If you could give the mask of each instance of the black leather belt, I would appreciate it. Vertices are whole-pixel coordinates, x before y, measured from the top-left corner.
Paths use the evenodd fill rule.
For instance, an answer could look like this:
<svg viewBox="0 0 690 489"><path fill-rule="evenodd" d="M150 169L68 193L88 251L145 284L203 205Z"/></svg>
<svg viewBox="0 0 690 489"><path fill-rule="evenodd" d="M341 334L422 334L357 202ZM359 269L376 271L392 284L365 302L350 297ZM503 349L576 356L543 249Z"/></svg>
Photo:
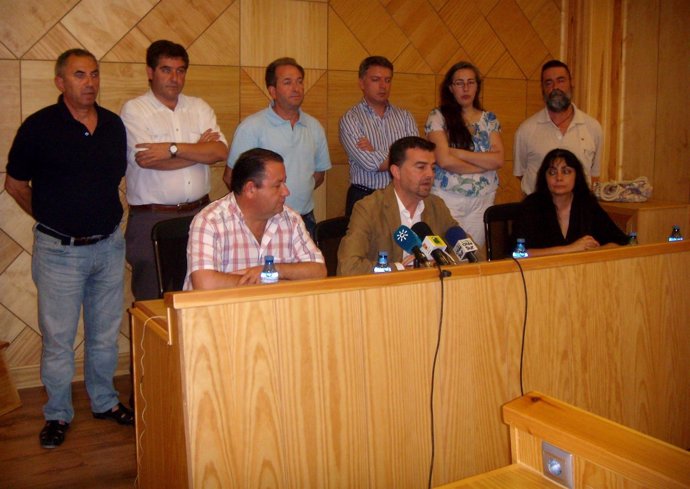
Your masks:
<svg viewBox="0 0 690 489"><path fill-rule="evenodd" d="M62 245L80 246L84 246L93 244L108 238L112 233L105 235L97 235L85 237L74 237L60 233L45 226L39 223L36 227L37 230L45 234L60 240Z"/></svg>
<svg viewBox="0 0 690 489"><path fill-rule="evenodd" d="M195 210L209 203L210 199L208 194L194 201L170 205L162 204L154 204L132 205L128 206L130 210L141 211L173 212L185 212Z"/></svg>

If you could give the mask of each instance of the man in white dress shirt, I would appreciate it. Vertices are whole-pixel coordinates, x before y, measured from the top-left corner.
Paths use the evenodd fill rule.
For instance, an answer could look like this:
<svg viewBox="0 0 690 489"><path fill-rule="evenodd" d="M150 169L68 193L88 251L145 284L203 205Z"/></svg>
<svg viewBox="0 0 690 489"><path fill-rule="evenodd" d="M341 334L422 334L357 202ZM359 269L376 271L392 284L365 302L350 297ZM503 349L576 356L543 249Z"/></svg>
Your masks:
<svg viewBox="0 0 690 489"><path fill-rule="evenodd" d="M146 61L150 90L143 95L125 103L122 109L121 116L127 130L127 200L129 204L129 216L125 235L127 244L126 257L132 268L132 291L136 300L147 300L159 297L151 236L151 230L157 222L176 217L195 214L209 202L210 180L209 165L227 158L227 142L220 130L213 110L203 99L182 95L190 59L184 47L166 40L159 40L152 43L147 50Z"/></svg>
<svg viewBox="0 0 690 489"><path fill-rule="evenodd" d="M520 180L523 192L528 195L534 192L537 172L546 154L553 149L560 148L567 149L576 155L582 164L589 182L593 183L599 180L603 142L602 128L597 120L580 110L572 102L572 94L573 86L570 71L566 64L558 60L551 60L542 65L541 85L545 108L523 121L515 135L513 173Z"/></svg>

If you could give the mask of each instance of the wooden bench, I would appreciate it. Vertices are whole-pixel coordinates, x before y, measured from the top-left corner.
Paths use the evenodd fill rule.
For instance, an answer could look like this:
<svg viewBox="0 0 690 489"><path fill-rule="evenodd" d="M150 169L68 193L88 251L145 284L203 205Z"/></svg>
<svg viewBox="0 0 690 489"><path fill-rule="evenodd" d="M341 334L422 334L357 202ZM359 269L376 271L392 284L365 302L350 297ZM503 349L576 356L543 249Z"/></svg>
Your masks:
<svg viewBox="0 0 690 489"><path fill-rule="evenodd" d="M503 421L510 426L512 465L442 486L438 489L463 489L480 488L487 489L512 487L537 488L564 488L542 475L542 442L547 442L573 455L573 487L577 489L593 487L624 487L630 489L654 488L663 489L673 489L690 488L690 452L669 444L570 405L536 392L532 392L503 405Z"/></svg>

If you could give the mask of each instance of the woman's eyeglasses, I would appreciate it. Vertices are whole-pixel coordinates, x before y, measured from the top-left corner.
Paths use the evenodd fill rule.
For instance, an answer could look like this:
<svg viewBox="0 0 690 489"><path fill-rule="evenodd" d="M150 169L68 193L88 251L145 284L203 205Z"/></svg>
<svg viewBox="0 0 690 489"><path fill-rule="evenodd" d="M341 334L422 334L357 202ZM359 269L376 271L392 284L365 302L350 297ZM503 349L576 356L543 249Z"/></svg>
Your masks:
<svg viewBox="0 0 690 489"><path fill-rule="evenodd" d="M452 85L460 89L464 89L466 85L469 88L475 87L477 83L476 80L471 79L466 81L458 79L452 82Z"/></svg>

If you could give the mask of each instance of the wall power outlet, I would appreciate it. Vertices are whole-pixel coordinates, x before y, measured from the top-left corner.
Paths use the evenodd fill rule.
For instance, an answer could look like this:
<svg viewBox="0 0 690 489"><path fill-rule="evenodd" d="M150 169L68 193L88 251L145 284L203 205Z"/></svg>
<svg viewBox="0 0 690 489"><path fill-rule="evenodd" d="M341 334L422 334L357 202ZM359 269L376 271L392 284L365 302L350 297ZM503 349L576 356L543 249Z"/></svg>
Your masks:
<svg viewBox="0 0 690 489"><path fill-rule="evenodd" d="M550 479L570 489L573 489L573 455L555 446L543 441L542 444L542 462L544 475Z"/></svg>

